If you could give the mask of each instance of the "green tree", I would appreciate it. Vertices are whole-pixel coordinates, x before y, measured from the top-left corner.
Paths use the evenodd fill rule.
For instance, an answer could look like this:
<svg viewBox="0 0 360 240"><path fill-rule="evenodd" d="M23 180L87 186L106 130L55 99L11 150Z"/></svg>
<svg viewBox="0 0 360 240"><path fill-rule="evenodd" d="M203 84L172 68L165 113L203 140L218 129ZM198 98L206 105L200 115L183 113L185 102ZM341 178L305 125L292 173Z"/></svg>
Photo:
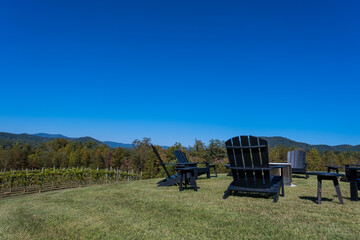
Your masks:
<svg viewBox="0 0 360 240"><path fill-rule="evenodd" d="M94 168L97 167L101 168L105 168L106 164L106 154L109 149L108 149L106 145L98 145L95 151L95 163Z"/></svg>
<svg viewBox="0 0 360 240"><path fill-rule="evenodd" d="M307 166L309 171L319 171L324 170L325 166L324 165L326 164L324 164L322 156L320 152L314 148L309 152L307 153L306 160L308 164Z"/></svg>
<svg viewBox="0 0 360 240"><path fill-rule="evenodd" d="M90 150L87 148L83 148L81 151L81 165L84 167L88 167L90 165L91 161L91 157Z"/></svg>
<svg viewBox="0 0 360 240"><path fill-rule="evenodd" d="M2 169L9 169L10 167L10 155L11 153L9 149L3 149L1 146L0 148L0 165Z"/></svg>
<svg viewBox="0 0 360 240"><path fill-rule="evenodd" d="M133 141L134 148L130 156L131 163L134 169L138 172L142 171L143 173L143 178L151 178L157 174L156 158L150 146L151 139L149 138L143 138L143 140L137 140L137 139Z"/></svg>
<svg viewBox="0 0 360 240"><path fill-rule="evenodd" d="M26 168L27 166L27 157L25 152L23 151L22 150L19 144L15 144L11 150L10 159L10 167L14 169L19 169Z"/></svg>
<svg viewBox="0 0 360 240"><path fill-rule="evenodd" d="M195 139L195 142L193 146L191 147L189 147L189 155L191 156L191 160L194 162L204 162L207 156L207 152L205 144L200 140Z"/></svg>
<svg viewBox="0 0 360 240"><path fill-rule="evenodd" d="M125 150L123 148L119 147L117 147L112 157L111 161L111 165L115 168L120 168L122 165L125 159Z"/></svg>
<svg viewBox="0 0 360 240"><path fill-rule="evenodd" d="M177 142L176 141L174 145L169 147L166 152L166 158L168 162L177 162L176 157L174 153L175 150L179 150L185 152L185 153L187 152L185 147L180 144L182 143Z"/></svg>
<svg viewBox="0 0 360 240"><path fill-rule="evenodd" d="M296 148L294 147L289 148L283 145L278 145L273 148L270 149L269 154L269 158L270 162L287 162L287 155L288 151L294 150Z"/></svg>
<svg viewBox="0 0 360 240"><path fill-rule="evenodd" d="M81 166L81 149L79 148L74 151L70 153L69 160L69 166L73 167L77 167Z"/></svg>
<svg viewBox="0 0 360 240"><path fill-rule="evenodd" d="M224 146L224 142L217 139L211 139L207 148L207 155L206 160L212 163L217 162L223 162L224 159L226 155L226 152Z"/></svg>

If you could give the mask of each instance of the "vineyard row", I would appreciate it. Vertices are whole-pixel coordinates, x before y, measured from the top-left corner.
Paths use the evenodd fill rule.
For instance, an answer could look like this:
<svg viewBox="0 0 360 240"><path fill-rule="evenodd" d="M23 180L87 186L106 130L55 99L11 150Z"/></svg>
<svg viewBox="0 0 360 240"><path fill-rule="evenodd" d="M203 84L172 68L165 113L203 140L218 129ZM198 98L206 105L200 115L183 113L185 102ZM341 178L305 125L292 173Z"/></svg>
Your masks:
<svg viewBox="0 0 360 240"><path fill-rule="evenodd" d="M38 193L46 191L69 188L80 187L96 184L105 184L115 182L124 181L138 180L142 178L142 174L134 174L133 171L123 171L116 169L100 169L78 168L68 168L58 169L52 168L46 169L42 169L28 170L0 171L0 198L12 196L33 193Z"/></svg>

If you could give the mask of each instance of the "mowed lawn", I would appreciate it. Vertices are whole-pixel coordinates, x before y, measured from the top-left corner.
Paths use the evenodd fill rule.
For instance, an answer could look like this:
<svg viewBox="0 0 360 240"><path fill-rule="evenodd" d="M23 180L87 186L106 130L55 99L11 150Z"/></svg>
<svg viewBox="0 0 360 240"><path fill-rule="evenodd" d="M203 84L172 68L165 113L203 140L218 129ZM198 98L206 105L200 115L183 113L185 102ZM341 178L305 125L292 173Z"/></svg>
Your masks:
<svg viewBox="0 0 360 240"><path fill-rule="evenodd" d="M323 201L321 205L316 204L317 183L314 175L307 180L303 178L293 178L293 182L297 187L285 187L285 197L280 197L278 203L274 204L272 197L246 196L230 196L227 200L222 200L223 193L233 178L223 175L216 178L206 179L202 178L198 180L199 191L187 190L180 193L177 186L160 188L156 187L157 179L94 186L29 195L8 199L0 199L0 239L360 239L360 202L353 202L349 200L349 183L340 182L345 204L341 205L336 197L335 190L331 181L323 181Z"/></svg>

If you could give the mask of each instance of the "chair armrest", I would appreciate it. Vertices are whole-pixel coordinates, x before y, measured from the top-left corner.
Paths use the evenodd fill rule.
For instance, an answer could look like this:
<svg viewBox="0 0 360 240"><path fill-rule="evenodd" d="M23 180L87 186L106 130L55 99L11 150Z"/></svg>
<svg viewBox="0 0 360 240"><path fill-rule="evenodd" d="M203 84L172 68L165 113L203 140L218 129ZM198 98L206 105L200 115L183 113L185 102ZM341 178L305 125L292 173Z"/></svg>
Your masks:
<svg viewBox="0 0 360 240"><path fill-rule="evenodd" d="M273 168L284 168L288 166L283 165L273 165L269 168L275 169Z"/></svg>
<svg viewBox="0 0 360 240"><path fill-rule="evenodd" d="M270 170L274 169L272 167L266 168L249 167L248 167L230 167L227 169L241 170L245 170L243 171L250 170Z"/></svg>
<svg viewBox="0 0 360 240"><path fill-rule="evenodd" d="M199 163L165 163L163 164L158 164L159 166L162 165L191 165L189 166L193 165L197 165Z"/></svg>

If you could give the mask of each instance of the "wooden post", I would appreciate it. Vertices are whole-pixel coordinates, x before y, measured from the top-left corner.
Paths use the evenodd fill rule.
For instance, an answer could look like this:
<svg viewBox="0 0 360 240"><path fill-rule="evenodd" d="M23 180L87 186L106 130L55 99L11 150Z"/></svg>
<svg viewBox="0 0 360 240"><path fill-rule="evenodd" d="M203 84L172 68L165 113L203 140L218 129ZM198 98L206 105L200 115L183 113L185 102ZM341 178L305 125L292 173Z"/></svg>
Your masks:
<svg viewBox="0 0 360 240"><path fill-rule="evenodd" d="M119 180L119 169L117 167L116 174L116 182L120 181Z"/></svg>
<svg viewBox="0 0 360 240"><path fill-rule="evenodd" d="M14 179L13 176L12 176L10 182L11 182L10 185L10 193L12 193L13 189L13 183ZM12 172L12 175L16 175L15 174L14 169Z"/></svg>

